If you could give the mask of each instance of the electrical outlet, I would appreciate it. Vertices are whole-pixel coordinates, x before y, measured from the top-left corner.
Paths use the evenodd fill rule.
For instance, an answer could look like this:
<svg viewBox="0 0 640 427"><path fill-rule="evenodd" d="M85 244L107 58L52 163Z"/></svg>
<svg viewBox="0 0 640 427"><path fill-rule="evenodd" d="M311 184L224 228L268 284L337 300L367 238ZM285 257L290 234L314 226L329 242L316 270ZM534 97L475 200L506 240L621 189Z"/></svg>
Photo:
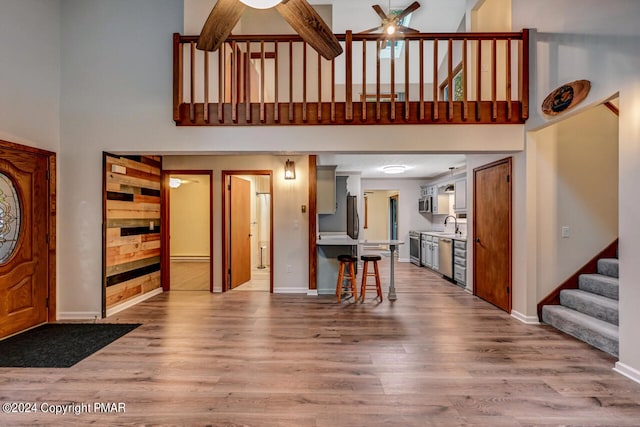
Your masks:
<svg viewBox="0 0 640 427"><path fill-rule="evenodd" d="M562 226L561 229L561 237L564 238L569 238L570 234L569 226Z"/></svg>
<svg viewBox="0 0 640 427"><path fill-rule="evenodd" d="M291 272L292 274L292 265L286 265L286 273L290 274Z"/></svg>

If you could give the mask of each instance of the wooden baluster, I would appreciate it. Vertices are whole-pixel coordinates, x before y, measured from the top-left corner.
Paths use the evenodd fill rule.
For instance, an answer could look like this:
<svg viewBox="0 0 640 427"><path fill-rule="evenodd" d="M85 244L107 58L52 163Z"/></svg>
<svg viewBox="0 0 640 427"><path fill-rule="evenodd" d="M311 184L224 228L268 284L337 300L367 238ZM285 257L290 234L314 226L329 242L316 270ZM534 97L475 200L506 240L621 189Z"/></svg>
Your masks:
<svg viewBox="0 0 640 427"><path fill-rule="evenodd" d="M322 58L318 52L317 58L318 70L318 89L317 112L317 118L318 122L322 122L322 105L321 101L322 87L322 61L321 63Z"/></svg>
<svg viewBox="0 0 640 427"><path fill-rule="evenodd" d="M492 65L491 69L492 85L492 119L494 122L497 118L497 40L493 37L492 44Z"/></svg>
<svg viewBox="0 0 640 427"><path fill-rule="evenodd" d="M438 79L438 38L434 39L433 56L433 107L432 116L434 122L439 120L438 114L439 116L438 92L439 88Z"/></svg>
<svg viewBox="0 0 640 427"><path fill-rule="evenodd" d="M307 123L307 44L303 42L303 93L302 114L302 118L303 122Z"/></svg>
<svg viewBox="0 0 640 427"><path fill-rule="evenodd" d="M519 100L521 103L521 120L526 120L529 116L529 29L524 29L522 35L522 40L519 44L520 48L519 57L519 83L518 87L519 91Z"/></svg>
<svg viewBox="0 0 640 427"><path fill-rule="evenodd" d="M390 100L391 112L391 121L394 121L396 118L396 41L391 39L391 73L391 82L389 90L391 98Z"/></svg>
<svg viewBox="0 0 640 427"><path fill-rule="evenodd" d="M409 48L409 39L405 39L405 47L404 45L405 53L405 104L404 108L405 116L405 121L408 121L410 117L409 91L410 86L409 81L410 76L409 73L410 61L409 53L410 49Z"/></svg>
<svg viewBox="0 0 640 427"><path fill-rule="evenodd" d="M447 78L449 91L448 90L447 116L447 120L450 121L453 119L453 109L455 94L455 88L453 84L453 60L452 56L453 52L453 40L449 38L448 43L448 80Z"/></svg>
<svg viewBox="0 0 640 427"><path fill-rule="evenodd" d="M231 44L231 97L232 119L233 123L237 123L238 119L237 91L238 84L237 79L237 48L236 43L234 40Z"/></svg>
<svg viewBox="0 0 640 427"><path fill-rule="evenodd" d="M192 41L190 44L191 49L190 62L190 107L189 109L190 121L193 122L195 121L195 69L196 62L195 57L195 42Z"/></svg>
<svg viewBox="0 0 640 427"><path fill-rule="evenodd" d="M506 89L507 111L507 121L511 121L512 115L512 108L511 95L512 97L511 90L512 92L511 83L511 40L509 37L506 41Z"/></svg>
<svg viewBox="0 0 640 427"><path fill-rule="evenodd" d="M243 100L245 104L245 119L247 123L252 123L251 98L251 45L250 41L246 41L246 54L244 63L243 82L244 89L243 94Z"/></svg>
<svg viewBox="0 0 640 427"><path fill-rule="evenodd" d="M466 121L468 117L468 96L467 89L468 91L467 83L468 85L467 78L467 41L466 37L463 41L462 50L462 89L463 93L462 108L462 120Z"/></svg>
<svg viewBox="0 0 640 427"><path fill-rule="evenodd" d="M331 114L330 112L331 117L330 118L331 122L335 122L336 118L335 111L335 59L332 59L331 62Z"/></svg>
<svg viewBox="0 0 640 427"><path fill-rule="evenodd" d="M274 110L273 114L274 116L274 120L277 124L279 121L279 100L278 93L279 87L278 83L279 79L278 66L278 43L277 39L274 43L274 50L275 54L274 61Z"/></svg>
<svg viewBox="0 0 640 427"><path fill-rule="evenodd" d="M289 121L291 124L294 120L294 114L293 91L293 43L290 39L289 44Z"/></svg>
<svg viewBox="0 0 640 427"><path fill-rule="evenodd" d="M395 40L391 40L391 50L390 73L390 97L391 95L390 104L390 120L394 122L396 113L395 108L396 103L395 100L396 93L395 92Z"/></svg>
<svg viewBox="0 0 640 427"><path fill-rule="evenodd" d="M265 60L266 62L264 40L260 40L261 68L261 80L260 103L260 120L263 124L266 120L265 113Z"/></svg>
<svg viewBox="0 0 640 427"><path fill-rule="evenodd" d="M204 107L203 109L204 121L209 124L209 54L208 50L203 52L204 56Z"/></svg>
<svg viewBox="0 0 640 427"><path fill-rule="evenodd" d="M361 117L362 121L366 121L367 115L367 102L366 98L367 92L366 69L367 71L366 60L366 51L367 41L363 39L362 44L362 98L361 113Z"/></svg>
<svg viewBox="0 0 640 427"><path fill-rule="evenodd" d="M380 62L381 44L384 43L380 41L376 41L376 121L380 121L381 117L380 94Z"/></svg>
<svg viewBox="0 0 640 427"><path fill-rule="evenodd" d="M477 57L476 72L476 121L480 121L481 115L481 110L482 88L482 72L481 74L482 66L482 40L478 39Z"/></svg>
<svg viewBox="0 0 640 427"><path fill-rule="evenodd" d="M349 121L353 120L353 96L352 89L353 91L352 69L353 65L352 50L352 31L347 29L345 36L345 103L345 120Z"/></svg>
<svg viewBox="0 0 640 427"><path fill-rule="evenodd" d="M183 81L184 77L183 74L184 70L183 59L184 52L183 45L180 38L180 34L174 32L173 39L173 63L174 67L173 72L173 119L177 122L181 120L180 108L183 102Z"/></svg>
<svg viewBox="0 0 640 427"><path fill-rule="evenodd" d="M218 123L224 123L224 118L225 90L225 81L226 79L224 63L225 63L225 55L226 43L223 43L220 47L218 51L218 106L217 104L218 111Z"/></svg>
<svg viewBox="0 0 640 427"><path fill-rule="evenodd" d="M419 43L419 63L420 61L419 68L419 86L420 84L419 93L420 98L419 103L419 120L424 120L425 116L424 86L424 40L420 38Z"/></svg>

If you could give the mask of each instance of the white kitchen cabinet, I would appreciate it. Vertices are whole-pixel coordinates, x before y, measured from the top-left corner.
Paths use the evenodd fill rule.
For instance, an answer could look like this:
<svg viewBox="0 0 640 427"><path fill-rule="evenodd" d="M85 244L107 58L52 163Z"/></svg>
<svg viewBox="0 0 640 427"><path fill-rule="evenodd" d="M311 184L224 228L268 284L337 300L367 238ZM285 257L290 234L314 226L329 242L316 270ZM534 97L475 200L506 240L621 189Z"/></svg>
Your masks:
<svg viewBox="0 0 640 427"><path fill-rule="evenodd" d="M465 286L466 282L466 241L455 239L454 242L454 279L460 286Z"/></svg>
<svg viewBox="0 0 640 427"><path fill-rule="evenodd" d="M432 201L432 213L437 214L444 214L448 215L453 213L450 210L450 199L451 195L448 193L444 193L440 192L433 196Z"/></svg>
<svg viewBox="0 0 640 427"><path fill-rule="evenodd" d="M420 198L424 198L432 195L433 193L433 187L431 186L422 185L424 186L420 186Z"/></svg>
<svg viewBox="0 0 640 427"><path fill-rule="evenodd" d="M316 206L318 214L336 214L336 170L337 166L333 165L323 165L321 166L317 166L316 174L317 184L317 206Z"/></svg>
<svg viewBox="0 0 640 427"><path fill-rule="evenodd" d="M467 192L466 188L467 184L466 178L467 177L454 181L455 192L454 193L454 212L459 213L463 213L467 211L467 202L466 204L467 196Z"/></svg>

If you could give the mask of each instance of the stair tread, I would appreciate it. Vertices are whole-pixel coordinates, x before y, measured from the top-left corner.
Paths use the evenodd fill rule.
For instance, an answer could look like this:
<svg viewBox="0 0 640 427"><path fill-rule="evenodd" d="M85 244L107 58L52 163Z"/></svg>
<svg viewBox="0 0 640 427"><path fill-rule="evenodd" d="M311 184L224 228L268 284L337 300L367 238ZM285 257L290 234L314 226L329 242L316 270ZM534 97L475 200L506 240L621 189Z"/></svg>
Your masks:
<svg viewBox="0 0 640 427"><path fill-rule="evenodd" d="M612 324L577 311L570 308L558 305L547 305L542 308L543 321L548 324L607 353L618 356L618 338L619 337L618 326Z"/></svg>
<svg viewBox="0 0 640 427"><path fill-rule="evenodd" d="M561 305L598 319L606 321L613 324L618 325L619 321L618 308L618 301L614 299L579 289L567 289L560 292L560 299Z"/></svg>
<svg viewBox="0 0 640 427"><path fill-rule="evenodd" d="M569 295L600 305L610 308L618 308L618 301L614 299L594 293L587 291L579 289L566 289L561 291L560 295Z"/></svg>
<svg viewBox="0 0 640 427"><path fill-rule="evenodd" d="M594 273L592 274L582 274L579 278L579 288L585 291L617 300L618 298L619 279L614 277Z"/></svg>
<svg viewBox="0 0 640 427"><path fill-rule="evenodd" d="M597 269L598 273L609 276L614 277L619 277L619 260L616 258L600 258L597 263Z"/></svg>

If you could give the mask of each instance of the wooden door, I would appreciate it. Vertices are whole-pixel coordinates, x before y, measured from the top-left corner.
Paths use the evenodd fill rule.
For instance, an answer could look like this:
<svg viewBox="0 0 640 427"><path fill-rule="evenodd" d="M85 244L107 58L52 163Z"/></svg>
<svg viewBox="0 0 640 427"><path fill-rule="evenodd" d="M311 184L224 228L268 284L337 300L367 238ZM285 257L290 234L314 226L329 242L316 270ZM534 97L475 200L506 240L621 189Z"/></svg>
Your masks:
<svg viewBox="0 0 640 427"><path fill-rule="evenodd" d="M8 148L0 147L0 338L48 321L47 300L48 296L49 264L47 236L48 230L49 194L47 177L48 173L48 156Z"/></svg>
<svg viewBox="0 0 640 427"><path fill-rule="evenodd" d="M478 168L474 170L474 216L473 221L474 269L473 273L474 281L474 294L508 312L511 312L511 159L509 158Z"/></svg>
<svg viewBox="0 0 640 427"><path fill-rule="evenodd" d="M230 287L234 288L251 279L251 231L250 224L251 220L250 207L250 182L244 179L232 175L230 178L229 196L230 202L229 223L230 231L230 252L229 268L231 276L230 279Z"/></svg>

